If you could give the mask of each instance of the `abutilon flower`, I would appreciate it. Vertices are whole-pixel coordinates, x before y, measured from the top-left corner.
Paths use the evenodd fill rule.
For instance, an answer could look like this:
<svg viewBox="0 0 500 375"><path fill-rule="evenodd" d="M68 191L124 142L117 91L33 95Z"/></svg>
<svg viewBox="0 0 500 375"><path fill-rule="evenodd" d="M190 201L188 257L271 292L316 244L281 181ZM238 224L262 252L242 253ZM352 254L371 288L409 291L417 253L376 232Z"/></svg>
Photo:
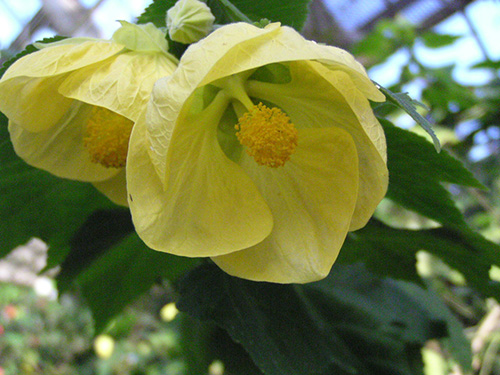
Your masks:
<svg viewBox="0 0 500 375"><path fill-rule="evenodd" d="M9 118L9 131L15 152L30 165L43 169L59 177L91 182L114 202L127 206L124 169L130 134L134 123L147 103L155 80L172 74L178 61L167 52L168 46L164 34L151 24L135 25L122 21L122 27L115 32L111 40L103 40L87 38L69 38L59 42L37 45L40 50L21 58L9 67L0 81L0 110Z"/></svg>
<svg viewBox="0 0 500 375"><path fill-rule="evenodd" d="M384 97L367 76L363 67L346 51L308 41L291 28L275 23L262 28L243 23L223 26L187 49L173 75L157 82L146 111L138 120L132 132L127 164L127 182L130 207L136 230L145 243L156 250L189 257L209 257L227 273L246 279L284 283L303 283L321 279L328 274L348 233L364 226L385 194L388 182L385 135L367 100L384 101Z"/></svg>

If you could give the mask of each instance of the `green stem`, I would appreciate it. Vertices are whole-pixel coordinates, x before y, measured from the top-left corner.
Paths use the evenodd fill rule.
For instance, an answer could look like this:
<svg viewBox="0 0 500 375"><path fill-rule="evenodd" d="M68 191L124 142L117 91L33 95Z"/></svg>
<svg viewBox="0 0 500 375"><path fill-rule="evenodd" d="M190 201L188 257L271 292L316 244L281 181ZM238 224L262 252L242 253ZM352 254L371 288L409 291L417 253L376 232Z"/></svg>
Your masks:
<svg viewBox="0 0 500 375"><path fill-rule="evenodd" d="M224 8L226 12L233 21L241 21L252 24L254 22L242 12L228 0L219 0L219 1Z"/></svg>
<svg viewBox="0 0 500 375"><path fill-rule="evenodd" d="M238 101L249 111L255 106L245 90L245 82L251 72L243 72L243 73L232 75L211 83L220 88L224 91L227 96L234 100Z"/></svg>
<svg viewBox="0 0 500 375"><path fill-rule="evenodd" d="M202 124L208 133L212 132L216 132L219 123L224 113L226 108L230 104L230 99L223 91L219 91L215 97L209 105L199 113L192 116L187 120L192 124Z"/></svg>

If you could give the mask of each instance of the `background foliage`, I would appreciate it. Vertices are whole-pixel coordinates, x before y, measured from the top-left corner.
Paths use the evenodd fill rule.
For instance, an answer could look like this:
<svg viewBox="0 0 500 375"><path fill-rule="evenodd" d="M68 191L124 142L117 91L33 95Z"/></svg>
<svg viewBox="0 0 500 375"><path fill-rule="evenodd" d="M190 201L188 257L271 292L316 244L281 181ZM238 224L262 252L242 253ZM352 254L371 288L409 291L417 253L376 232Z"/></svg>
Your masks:
<svg viewBox="0 0 500 375"><path fill-rule="evenodd" d="M59 179L23 163L14 153L8 137L6 118L0 117L0 192L4 198L0 203L0 256L36 235L50 245L47 269L60 266L57 280L62 304L38 300L31 292L12 288L2 289L2 354L0 366L10 372L20 368L27 373L71 373L76 367L80 373L190 374L217 373L220 360L227 374L423 374L425 361L428 374L445 374L458 365L462 373L472 372L472 351L462 326L476 327L494 299L500 299L500 284L490 278L491 265L500 266L499 245L499 183L498 149L479 161L469 158L481 135L491 135L490 142L498 145L499 89L497 77L484 86L461 87L452 77L452 66L433 70L415 57L414 49L420 42L433 49L452 44L458 37L430 32L420 33L404 22L381 22L372 34L354 48L353 52L369 66L383 63L395 50L409 50L409 65L402 70L397 84L386 89L399 100L375 109L387 134L390 183L387 199L365 229L351 233L329 278L309 285L280 285L256 283L230 277L208 262L176 257L147 249L134 232L128 212L111 204L88 184ZM306 0L268 1L265 7L258 1L233 0L234 4L254 22L264 18L301 28L305 20ZM423 126L433 122L444 149L437 153L431 139L393 125L408 111L422 113L403 92L414 81L425 82L417 98L429 107ZM112 336L117 346L111 357L97 359L90 348L94 333ZM164 26L164 14L174 1L155 1L138 20ZM208 1L220 24L237 20L224 1ZM159 320L162 306L174 299L182 313L170 324ZM487 339L477 356L494 374L500 374ZM470 131L463 139L443 136L468 123ZM486 61L477 67L498 73L499 62ZM171 42L171 51L181 56L184 47ZM132 307L125 307L146 291L151 291ZM438 352L439 372L434 358L429 349ZM95 329L89 328L91 311ZM477 179L463 165L473 170Z"/></svg>

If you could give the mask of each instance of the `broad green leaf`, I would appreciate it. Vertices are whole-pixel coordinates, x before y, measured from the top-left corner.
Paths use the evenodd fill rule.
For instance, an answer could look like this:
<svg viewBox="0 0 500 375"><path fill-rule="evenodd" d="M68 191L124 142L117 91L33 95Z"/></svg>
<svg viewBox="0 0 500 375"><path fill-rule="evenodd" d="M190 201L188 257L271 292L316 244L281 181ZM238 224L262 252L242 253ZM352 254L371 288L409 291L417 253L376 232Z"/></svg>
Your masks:
<svg viewBox="0 0 500 375"><path fill-rule="evenodd" d="M425 290L412 283L399 282L398 286L404 290L410 298L415 300L420 305L425 305L430 312L436 316L439 316L447 322L448 336L441 339L441 343L445 349L450 353L452 357L461 367L463 372L467 374L472 373L472 353L471 344L465 335L463 326L448 308L443 301L441 297L431 289Z"/></svg>
<svg viewBox="0 0 500 375"><path fill-rule="evenodd" d="M308 4L311 0L291 0L284 2L280 0L257 0L253 1L243 0L232 0L231 3L254 22L259 22L261 19L266 18L273 22L280 22L284 25L291 26L300 31L305 22L308 10ZM138 19L138 23L143 23L152 22L158 27L165 27L165 22L166 11L175 4L175 0L155 0ZM238 21L231 12L228 12L227 7L217 0L207 0L207 4L216 18L216 24L225 24Z"/></svg>
<svg viewBox="0 0 500 375"><path fill-rule="evenodd" d="M414 267L416 259L415 255L420 250L425 250L437 256L450 266L463 274L469 285L484 295L500 299L500 283L490 281L489 272L493 264L500 265L500 246L485 239L480 235L465 227L448 228L444 227L424 230L395 229L380 222L372 219L366 227L350 234L340 253L337 262L346 263L364 262L372 270L381 275L404 279L418 282L419 278Z"/></svg>
<svg viewBox="0 0 500 375"><path fill-rule="evenodd" d="M441 150L441 146L439 140L433 131L431 123L416 111L416 106L425 106L421 103L409 97L407 93L393 93L392 91L377 84L381 92L385 94L387 100L392 103L401 108L417 122L431 137L433 141L435 149L439 152Z"/></svg>
<svg viewBox="0 0 500 375"><path fill-rule="evenodd" d="M91 214L86 221L76 232L70 240L71 251L61 264L61 270L57 276L58 289L61 294L68 289L79 274L89 267L103 254L133 232L134 230L129 211L124 208L116 208L105 210L98 210Z"/></svg>
<svg viewBox="0 0 500 375"><path fill-rule="evenodd" d="M435 335L450 352L454 359L461 365L464 372L471 371L472 354L470 343L465 336L462 325L447 307L439 296L431 290L424 289L414 283L385 279L379 280L366 275L366 270L358 264L354 267L344 268L338 266L342 272L334 268L332 275L322 282L305 286L315 289L319 287L328 295L332 293L340 298L346 306L359 306L365 316L376 317L377 321L383 322L382 331L391 332L405 342L414 342L425 343L430 335ZM375 286L374 290L368 291L364 287L369 284ZM380 353L374 348L369 349L379 357ZM421 319L420 314L428 316L430 320ZM344 292L344 288L348 289L353 288L354 292ZM331 313L325 308L324 313L327 317ZM357 277L362 272L361 282ZM379 284L386 286L380 289ZM339 286L341 290L335 291ZM399 307L394 309L394 304ZM405 311L408 307L411 310Z"/></svg>
<svg viewBox="0 0 500 375"><path fill-rule="evenodd" d="M0 204L0 217L2 221L0 228L0 256L4 255L17 246L23 244L33 237L37 237L49 244L49 266L55 266L64 258L69 249L69 243L74 233L85 221L88 216L96 209L114 207L112 203L102 195L90 184L67 180L55 177L46 172L29 166L25 163L15 154L10 141L7 126L7 119L0 113L0 193L2 197Z"/></svg>
<svg viewBox="0 0 500 375"><path fill-rule="evenodd" d="M460 162L452 157L444 150L439 153L435 152L430 143L424 138L408 131L396 127L386 120L380 119L386 135L388 148L389 187L387 197L408 209L415 211L444 225L455 225L462 226L466 225L460 212L456 207L449 192L442 186L443 182L478 188L483 187Z"/></svg>
<svg viewBox="0 0 500 375"><path fill-rule="evenodd" d="M144 24L149 22L153 23L156 27L166 27L166 13L170 8L174 6L177 0L154 0L137 19L137 23Z"/></svg>
<svg viewBox="0 0 500 375"><path fill-rule="evenodd" d="M179 257L149 249L133 231L126 236L120 241L94 259L95 260L73 277L92 311L96 333L101 332L115 315L121 312L123 308L152 287L153 284L164 278L173 281L182 274L198 263L198 259ZM98 235L94 244L93 234L89 232L89 247L100 247L100 239Z"/></svg>
<svg viewBox="0 0 500 375"><path fill-rule="evenodd" d="M192 271L180 282L178 308L200 319L214 322L226 330L235 342L241 343L261 370L268 375L304 375L351 374L410 375L423 373L419 349L429 338L440 338L448 334L448 317L427 308L428 299L417 299L393 280L376 278L361 265L351 266L336 265L328 278L320 282L303 285L287 285L253 282L229 276L213 265L207 264Z"/></svg>

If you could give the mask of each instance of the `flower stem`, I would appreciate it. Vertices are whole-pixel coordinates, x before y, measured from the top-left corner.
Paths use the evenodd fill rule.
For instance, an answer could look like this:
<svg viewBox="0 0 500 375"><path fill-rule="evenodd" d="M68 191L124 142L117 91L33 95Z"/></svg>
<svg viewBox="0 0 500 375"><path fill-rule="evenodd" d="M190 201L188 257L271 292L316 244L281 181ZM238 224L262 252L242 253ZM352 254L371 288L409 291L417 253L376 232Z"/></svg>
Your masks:
<svg viewBox="0 0 500 375"><path fill-rule="evenodd" d="M248 23L253 23L253 21L242 12L233 4L228 0L220 0L220 2L224 8L229 17L234 21L242 21Z"/></svg>

